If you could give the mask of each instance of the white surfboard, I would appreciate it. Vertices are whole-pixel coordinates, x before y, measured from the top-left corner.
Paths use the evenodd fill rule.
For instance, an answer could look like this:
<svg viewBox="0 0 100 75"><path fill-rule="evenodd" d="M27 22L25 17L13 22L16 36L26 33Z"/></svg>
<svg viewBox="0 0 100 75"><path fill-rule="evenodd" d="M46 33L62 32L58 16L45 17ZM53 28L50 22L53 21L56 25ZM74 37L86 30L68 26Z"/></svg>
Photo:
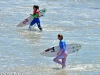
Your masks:
<svg viewBox="0 0 100 75"><path fill-rule="evenodd" d="M49 48L40 53L41 55L49 57L53 57L57 56L58 51L59 53L60 47L59 46L55 46L50 48ZM67 44L66 47L67 45L67 50L68 54L69 54L79 51L81 49L81 45L79 44Z"/></svg>
<svg viewBox="0 0 100 75"><path fill-rule="evenodd" d="M34 17L30 16L28 17L22 21L16 26L18 27L22 27L27 25L31 23L30 22L34 19L32 18ZM44 9L40 10L40 17L44 15L46 11L45 7Z"/></svg>

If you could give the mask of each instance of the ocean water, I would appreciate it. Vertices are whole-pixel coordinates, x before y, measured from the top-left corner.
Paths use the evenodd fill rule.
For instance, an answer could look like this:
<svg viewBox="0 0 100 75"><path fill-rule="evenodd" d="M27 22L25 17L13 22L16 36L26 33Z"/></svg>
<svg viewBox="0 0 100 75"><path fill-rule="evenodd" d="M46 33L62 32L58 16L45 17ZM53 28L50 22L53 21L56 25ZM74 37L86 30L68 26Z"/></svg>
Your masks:
<svg viewBox="0 0 100 75"><path fill-rule="evenodd" d="M0 0L0 75L100 75L100 0L28 0L30 1L24 0ZM53 62L53 58L51 58L45 57L40 55L40 51L41 52L47 48L53 46L58 45L59 41L57 38L58 33L63 34L65 41L70 44L73 43L77 43L82 45L82 47L78 53L69 54L67 58L67 63L66 61L67 68L62 70L60 65ZM18 23L22 21L24 19L29 16L30 13L32 13L32 6L37 3L40 7L40 9L45 8L48 10L45 14L45 16L40 18L41 22L41 26L43 27L43 31L41 33L35 24L33 27L33 31L28 31L28 26L22 27L20 28L16 27Z"/></svg>

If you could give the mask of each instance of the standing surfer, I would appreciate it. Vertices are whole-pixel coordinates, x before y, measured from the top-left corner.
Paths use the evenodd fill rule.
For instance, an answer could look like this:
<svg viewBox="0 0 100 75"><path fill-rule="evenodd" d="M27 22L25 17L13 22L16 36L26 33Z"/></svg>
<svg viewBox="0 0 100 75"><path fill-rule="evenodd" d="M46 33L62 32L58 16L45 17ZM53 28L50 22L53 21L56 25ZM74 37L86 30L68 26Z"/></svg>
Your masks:
<svg viewBox="0 0 100 75"><path fill-rule="evenodd" d="M39 29L42 30L42 28L40 24L40 21L39 16L40 18L39 6L38 5L34 5L33 8L33 14L29 14L32 16L33 16L33 20L31 22L29 26L29 30L31 30L31 27L36 23Z"/></svg>
<svg viewBox="0 0 100 75"><path fill-rule="evenodd" d="M54 59L53 61L57 63L62 65L62 68L65 68L66 66L66 58L68 55L66 48L66 43L64 39L63 41L63 35L59 34L58 35L58 40L60 40L59 43L60 50L57 54L57 55ZM61 58L62 61L60 61Z"/></svg>

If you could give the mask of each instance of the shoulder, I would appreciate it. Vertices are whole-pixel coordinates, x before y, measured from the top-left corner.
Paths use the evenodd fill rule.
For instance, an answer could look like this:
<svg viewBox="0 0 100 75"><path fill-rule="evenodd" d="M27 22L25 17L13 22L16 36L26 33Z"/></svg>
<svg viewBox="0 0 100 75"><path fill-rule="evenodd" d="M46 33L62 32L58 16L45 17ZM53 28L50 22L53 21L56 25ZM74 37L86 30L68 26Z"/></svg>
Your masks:
<svg viewBox="0 0 100 75"><path fill-rule="evenodd" d="M60 40L60 44L64 44L66 42L64 40Z"/></svg>
<svg viewBox="0 0 100 75"><path fill-rule="evenodd" d="M61 40L62 43L66 42L64 41L66 40Z"/></svg>
<svg viewBox="0 0 100 75"><path fill-rule="evenodd" d="M35 11L38 12L39 12L39 10Z"/></svg>

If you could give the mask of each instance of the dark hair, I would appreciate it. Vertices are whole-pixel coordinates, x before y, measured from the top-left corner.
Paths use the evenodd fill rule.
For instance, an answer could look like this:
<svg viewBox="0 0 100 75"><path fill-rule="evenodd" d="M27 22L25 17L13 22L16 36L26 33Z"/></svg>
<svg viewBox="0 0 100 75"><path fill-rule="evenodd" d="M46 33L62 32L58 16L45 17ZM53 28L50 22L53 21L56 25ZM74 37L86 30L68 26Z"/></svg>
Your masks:
<svg viewBox="0 0 100 75"><path fill-rule="evenodd" d="M58 37L62 38L60 40L64 39L63 38L63 35L59 34L58 33Z"/></svg>
<svg viewBox="0 0 100 75"><path fill-rule="evenodd" d="M39 6L37 5L32 6L37 9L39 9Z"/></svg>

